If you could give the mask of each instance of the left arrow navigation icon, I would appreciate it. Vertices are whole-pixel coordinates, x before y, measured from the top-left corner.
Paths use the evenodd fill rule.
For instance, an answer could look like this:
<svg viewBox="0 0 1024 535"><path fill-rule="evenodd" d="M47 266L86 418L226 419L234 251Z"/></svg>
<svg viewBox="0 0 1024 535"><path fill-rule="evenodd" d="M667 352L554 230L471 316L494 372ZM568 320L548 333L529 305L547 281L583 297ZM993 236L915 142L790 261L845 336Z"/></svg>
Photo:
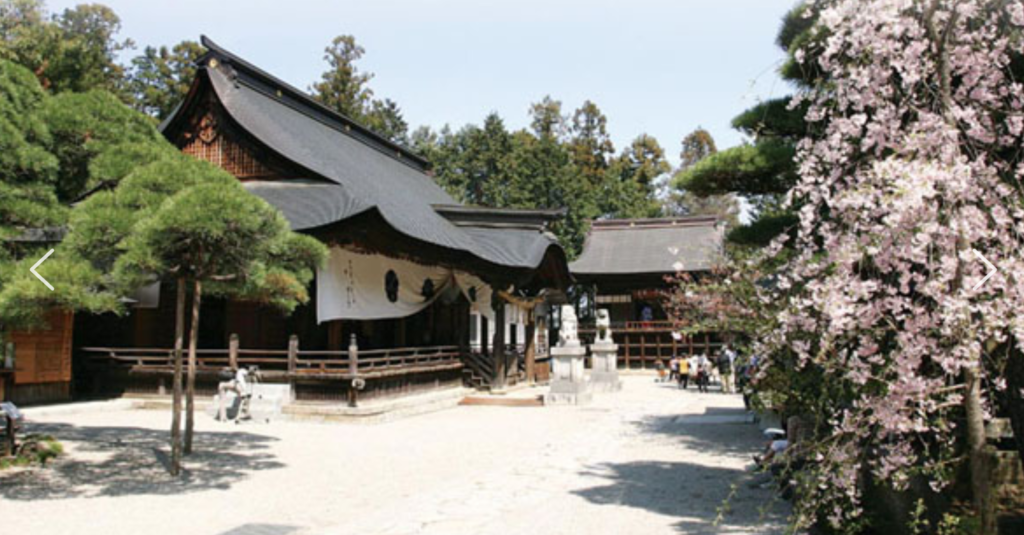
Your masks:
<svg viewBox="0 0 1024 535"><path fill-rule="evenodd" d="M34 275L47 287L52 291L54 290L54 287L44 278L36 271L36 268L40 266L54 251L54 249L51 249L30 268L30 272Z"/></svg>

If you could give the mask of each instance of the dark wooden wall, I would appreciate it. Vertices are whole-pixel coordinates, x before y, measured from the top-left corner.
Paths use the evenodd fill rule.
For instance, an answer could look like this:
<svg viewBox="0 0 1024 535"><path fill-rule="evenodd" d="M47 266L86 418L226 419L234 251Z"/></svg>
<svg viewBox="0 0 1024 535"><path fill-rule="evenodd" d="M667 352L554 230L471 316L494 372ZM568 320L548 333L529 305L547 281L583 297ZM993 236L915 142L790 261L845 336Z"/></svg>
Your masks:
<svg viewBox="0 0 1024 535"><path fill-rule="evenodd" d="M26 331L14 331L10 333L10 340L15 345L15 371L12 392L9 396L14 402L24 404L62 401L70 398L70 386L72 378L72 344L74 316L71 312L54 310L45 316L45 326Z"/></svg>

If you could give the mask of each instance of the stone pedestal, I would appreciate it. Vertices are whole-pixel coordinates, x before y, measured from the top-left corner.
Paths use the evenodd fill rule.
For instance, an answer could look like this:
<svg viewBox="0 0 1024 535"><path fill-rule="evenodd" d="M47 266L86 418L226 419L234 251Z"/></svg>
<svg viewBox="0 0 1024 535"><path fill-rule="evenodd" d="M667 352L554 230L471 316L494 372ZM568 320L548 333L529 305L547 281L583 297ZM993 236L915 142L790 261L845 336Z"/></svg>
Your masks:
<svg viewBox="0 0 1024 535"><path fill-rule="evenodd" d="M571 346L569 347L557 347L551 348L552 376L549 393L545 394L544 399L545 405L579 405L589 403L592 397L586 378L584 370L584 360L587 348L580 346Z"/></svg>
<svg viewBox="0 0 1024 535"><path fill-rule="evenodd" d="M622 390L622 383L619 377L617 365L617 355L618 345L610 342L597 342L590 346L591 355L591 368L590 385L593 391L602 392L613 392Z"/></svg>
<svg viewBox="0 0 1024 535"><path fill-rule="evenodd" d="M251 396L249 406L249 413L253 422L268 423L272 420L280 417L283 411L283 407L291 403L294 398L290 384L257 383L251 385ZM225 392L226 416L229 420L235 420L240 406L240 400L235 392ZM220 399L219 394L214 396L214 402L207 407L207 413L215 420L218 416Z"/></svg>

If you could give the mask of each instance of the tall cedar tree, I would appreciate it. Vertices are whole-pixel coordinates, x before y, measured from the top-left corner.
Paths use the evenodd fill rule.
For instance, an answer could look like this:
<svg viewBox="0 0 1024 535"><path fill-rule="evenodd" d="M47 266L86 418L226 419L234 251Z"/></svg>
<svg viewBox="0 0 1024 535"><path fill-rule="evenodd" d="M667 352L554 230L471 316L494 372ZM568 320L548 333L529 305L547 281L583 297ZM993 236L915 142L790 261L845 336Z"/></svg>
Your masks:
<svg viewBox="0 0 1024 535"><path fill-rule="evenodd" d="M328 65L328 70L323 73L320 80L312 85L310 89L315 99L326 106L369 128L386 139L403 145L408 144L408 124L404 119L397 103L390 99L375 99L373 90L368 86L373 77L373 73L361 71L356 64L365 54L365 49L357 43L352 35L340 35L333 40L330 46L325 48L324 59Z"/></svg>

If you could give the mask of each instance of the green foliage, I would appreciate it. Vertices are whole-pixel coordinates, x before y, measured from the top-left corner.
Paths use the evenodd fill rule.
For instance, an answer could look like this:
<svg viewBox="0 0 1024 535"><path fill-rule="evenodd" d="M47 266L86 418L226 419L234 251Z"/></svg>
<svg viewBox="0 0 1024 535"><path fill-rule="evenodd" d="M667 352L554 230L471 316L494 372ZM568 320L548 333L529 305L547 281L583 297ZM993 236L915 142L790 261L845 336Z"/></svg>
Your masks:
<svg viewBox="0 0 1024 535"><path fill-rule="evenodd" d="M664 210L670 215L715 215L726 224L726 228L734 228L739 222L739 205L735 196L730 193L702 196L681 188L671 188L664 202ZM711 133L699 127L682 139L682 149L680 155L681 165L671 180L675 181L679 175L713 154L717 153L717 148Z"/></svg>
<svg viewBox="0 0 1024 535"><path fill-rule="evenodd" d="M685 166L673 179L674 198L677 204L684 199L691 205L693 197L705 198L733 194L755 201L755 205L765 201L776 206L795 183L797 175L794 160L796 141L811 132L804 118L807 108L805 104L789 110L790 96L759 103L734 118L732 126L753 139L750 143L728 149L702 159L692 166ZM789 54L787 61L779 70L783 77L806 88L821 82L821 74L815 70L814 54L824 37L815 26L817 7L801 2L784 17L777 38L777 45ZM733 244L756 247L765 246L776 236L790 226L794 216L774 210L756 209L749 224L736 227L729 232L728 239ZM799 49L811 53L802 63L795 60Z"/></svg>
<svg viewBox="0 0 1024 535"><path fill-rule="evenodd" d="M742 145L722 151L710 156L679 175L676 180L676 187L701 195L714 195L732 192L741 192L747 194L783 193L795 184L796 175L793 160L795 153L795 145L776 139L767 139L759 143Z"/></svg>
<svg viewBox="0 0 1024 535"><path fill-rule="evenodd" d="M806 104L793 109L789 109L790 97L783 97L762 102L745 111L733 119L732 127L751 137L758 138L768 137L798 139L807 134L808 125L804 120L807 108Z"/></svg>
<svg viewBox="0 0 1024 535"><path fill-rule="evenodd" d="M60 456L65 452L63 446L54 436L33 434L24 436L19 445L18 450L12 458L0 458L0 470L12 467L23 467L38 463L44 465L50 460Z"/></svg>
<svg viewBox="0 0 1024 535"><path fill-rule="evenodd" d="M542 138L548 137L558 139L562 137L566 129L566 118L562 113L562 102L552 99L548 94L538 103L531 104L529 112L531 117L531 129L536 136Z"/></svg>
<svg viewBox="0 0 1024 535"><path fill-rule="evenodd" d="M660 215L661 207L654 194L654 181L669 170L663 150L653 137L641 135L617 157L613 153L614 149L606 129L606 119L595 103L587 101L573 115L572 123L568 126L558 101L547 98L531 106L531 129L510 132L497 114L487 115L482 126L468 125L455 133L447 126L437 133L423 127L412 134L413 148L431 162L435 180L460 202L484 206L522 208L567 208L567 218L552 225L552 230L572 258L580 251L591 220L601 217L651 217Z"/></svg>
<svg viewBox="0 0 1024 535"><path fill-rule="evenodd" d="M8 241L20 237L29 228L52 227L61 225L66 217L66 211L58 202L54 189L57 179L58 161L50 151L51 139L50 130L39 115L40 108L45 105L47 96L33 75L24 68L7 61L0 60L0 330L4 324L6 316L17 313L5 298L7 288L17 273L29 268L18 264L17 260L36 253L38 249L30 244Z"/></svg>
<svg viewBox="0 0 1024 535"><path fill-rule="evenodd" d="M698 128L686 136L681 142L682 148L680 154L680 169L687 169L691 167L708 156L718 152L714 139L709 132L701 127Z"/></svg>
<svg viewBox="0 0 1024 535"><path fill-rule="evenodd" d="M773 238L785 232L791 231L795 228L799 221L798 217L790 212L770 215L763 215L748 224L736 227L727 233L727 240L732 244L758 248L767 246Z"/></svg>
<svg viewBox="0 0 1024 535"><path fill-rule="evenodd" d="M126 239L131 235L137 222L143 217L158 209L166 199L187 188L201 184L230 184L236 182L230 175L208 164L181 154L165 142L159 145L145 149L130 145L126 147L129 153L136 149L138 154L147 154L153 158L148 164L141 164L120 180L120 185L115 189L96 193L78 205L72 212L69 225L71 230L64 243L74 254L87 259L101 271L108 272L113 268L117 259L127 251Z"/></svg>
<svg viewBox="0 0 1024 535"><path fill-rule="evenodd" d="M309 299L305 286L312 278L314 268L326 259L326 248L311 238L293 234L283 216L264 201L246 192L240 183L232 179L198 184L184 189L170 197L149 217L140 222L125 242L125 253L117 259L114 269L115 279L137 286L155 277L186 277L192 280L211 282L207 290L214 294L257 298L288 310Z"/></svg>
<svg viewBox="0 0 1024 535"><path fill-rule="evenodd" d="M52 150L59 162L57 189L58 198L65 202L73 201L100 184L101 180L117 180L116 172L110 168L124 169L131 164L130 158L140 156L139 150L158 150L151 147L168 146L149 118L127 107L112 94L102 91L91 91L84 93L63 93L50 98L41 112L42 118L48 126L52 137ZM106 152L106 156L97 164L101 176L94 176L91 167L94 159Z"/></svg>
<svg viewBox="0 0 1024 535"><path fill-rule="evenodd" d="M36 270L54 287L54 291L50 290L29 272L29 268L47 251L41 248L12 265L10 270L0 273L0 325L4 328L25 328L41 325L43 314L51 309L74 310L96 313L120 310L119 294L110 291L108 279L103 272L96 269L88 262L70 253L63 247L58 247L56 252Z"/></svg>
<svg viewBox="0 0 1024 535"><path fill-rule="evenodd" d="M399 106L391 99L378 100L373 98L374 92L368 85L374 74L360 70L355 63L365 54L365 49L357 43L352 35L341 35L334 38L330 46L325 48L324 59L328 65L328 70L321 75L321 80L313 84L310 89L315 99L326 106L367 127L389 140L401 144L408 144L408 125L402 116Z"/></svg>
<svg viewBox="0 0 1024 535"><path fill-rule="evenodd" d="M604 182L615 151L614 146L607 131L607 119L595 103L588 100L572 115L570 149L573 162L585 179L595 186Z"/></svg>
<svg viewBox="0 0 1024 535"><path fill-rule="evenodd" d="M158 48L149 46L144 49L143 54L133 58L128 80L128 89L134 97L134 107L161 120L167 118L188 92L196 71L196 62L205 50L198 42L185 40L168 49L165 45Z"/></svg>
<svg viewBox="0 0 1024 535"><path fill-rule="evenodd" d="M124 69L116 61L118 53L134 46L130 40L119 41L115 38L120 29L120 19L110 8L99 4L82 4L58 14L48 15L41 0L1 0L0 5L0 59L11 60L28 68L36 75L44 88L54 93L68 91L81 92L97 89L102 89L124 97Z"/></svg>
<svg viewBox="0 0 1024 535"><path fill-rule="evenodd" d="M64 212L52 190L57 180L58 161L48 149L52 142L50 130L39 116L39 110L44 104L47 96L29 71L10 62L0 60L0 241L16 236L25 228L59 225L63 220ZM5 254L0 251L0 263Z"/></svg>
<svg viewBox="0 0 1024 535"><path fill-rule="evenodd" d="M372 101L364 119L368 127L378 134L391 141L404 145L408 145L408 124L404 118L397 103L390 99L386 98L382 100L376 99Z"/></svg>
<svg viewBox="0 0 1024 535"><path fill-rule="evenodd" d="M321 81L314 83L311 88L315 98L325 105L348 117L359 120L372 99L373 91L367 86L374 74L360 71L355 63L365 54L365 49L356 43L352 35L341 35L334 38L330 46L326 47L323 58L327 62L329 69L321 75Z"/></svg>

